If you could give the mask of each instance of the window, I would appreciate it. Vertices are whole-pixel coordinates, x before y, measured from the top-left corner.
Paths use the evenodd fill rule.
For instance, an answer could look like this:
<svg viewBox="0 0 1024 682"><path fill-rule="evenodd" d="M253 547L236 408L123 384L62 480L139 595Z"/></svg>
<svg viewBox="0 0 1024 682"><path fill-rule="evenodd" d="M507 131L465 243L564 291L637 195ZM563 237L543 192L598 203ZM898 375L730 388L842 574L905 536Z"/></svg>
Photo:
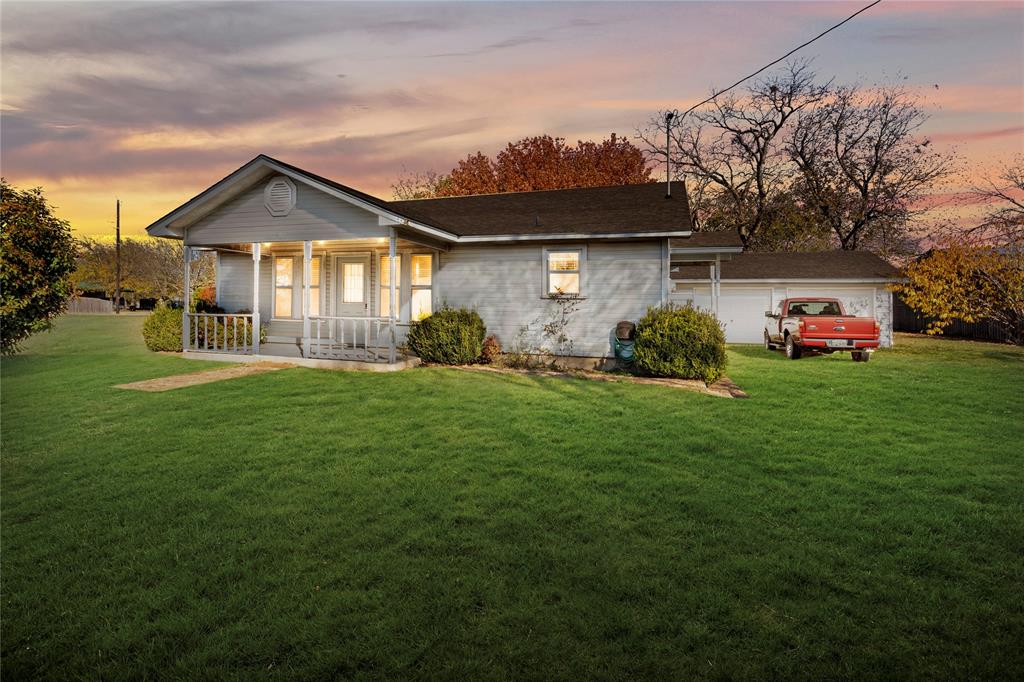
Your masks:
<svg viewBox="0 0 1024 682"><path fill-rule="evenodd" d="M432 254L417 254L411 256L411 320L416 321L422 320L432 314Z"/></svg>
<svg viewBox="0 0 1024 682"><path fill-rule="evenodd" d="M295 259L291 257L279 257L274 259L274 284L275 288L274 299L274 311L273 316L277 318L289 318L293 316L294 280L293 276Z"/></svg>
<svg viewBox="0 0 1024 682"><path fill-rule="evenodd" d="M303 261L302 257L282 256L274 258L274 318L299 318L302 313L302 297L301 274ZM314 316L320 315L321 307L321 273L322 257L314 256L310 261L309 315Z"/></svg>
<svg viewBox="0 0 1024 682"><path fill-rule="evenodd" d="M309 316L320 316L321 288L321 256L315 256L311 258L310 266L311 270L310 275L309 298Z"/></svg>
<svg viewBox="0 0 1024 682"><path fill-rule="evenodd" d="M390 316L390 260L389 256L382 255L380 258L380 299L379 304L380 316L385 317ZM396 298L400 300L401 294L401 256L397 255L395 260L396 278Z"/></svg>
<svg viewBox="0 0 1024 682"><path fill-rule="evenodd" d="M546 251L546 294L550 296L574 296L581 294L581 269L582 251L578 250Z"/></svg>
<svg viewBox="0 0 1024 682"><path fill-rule="evenodd" d="M812 316L823 315L840 315L839 308L836 303L829 301L792 301L789 306L787 314L791 316L808 315Z"/></svg>
<svg viewBox="0 0 1024 682"><path fill-rule="evenodd" d="M342 262L342 303L363 303L365 300L364 283L365 279L365 268L364 263L348 262Z"/></svg>

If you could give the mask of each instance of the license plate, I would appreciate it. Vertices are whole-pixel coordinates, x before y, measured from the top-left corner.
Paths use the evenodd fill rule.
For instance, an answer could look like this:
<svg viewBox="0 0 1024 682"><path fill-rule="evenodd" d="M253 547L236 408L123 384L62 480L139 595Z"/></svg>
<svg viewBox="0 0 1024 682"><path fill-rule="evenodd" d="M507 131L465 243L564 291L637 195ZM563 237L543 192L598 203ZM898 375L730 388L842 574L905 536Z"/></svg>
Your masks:
<svg viewBox="0 0 1024 682"><path fill-rule="evenodd" d="M828 339L827 342L828 347L838 348L842 348L849 347L851 344L849 340L843 339Z"/></svg>

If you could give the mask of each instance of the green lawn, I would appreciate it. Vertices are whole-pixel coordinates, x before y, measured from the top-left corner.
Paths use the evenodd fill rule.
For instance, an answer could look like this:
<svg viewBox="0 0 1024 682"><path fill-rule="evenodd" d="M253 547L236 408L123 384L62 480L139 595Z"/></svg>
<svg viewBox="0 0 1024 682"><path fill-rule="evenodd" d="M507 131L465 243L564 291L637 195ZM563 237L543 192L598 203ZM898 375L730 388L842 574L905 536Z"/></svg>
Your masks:
<svg viewBox="0 0 1024 682"><path fill-rule="evenodd" d="M423 369L384 375L292 369L158 394L118 391L113 384L211 367L143 349L140 318L71 317L2 364L2 551L2 665L4 678L305 678L356 677L505 678L1021 678L1024 664L1024 351L990 344L911 339L861 365L839 356L790 361L752 346L731 349L729 374L752 398L731 400L653 386Z"/></svg>

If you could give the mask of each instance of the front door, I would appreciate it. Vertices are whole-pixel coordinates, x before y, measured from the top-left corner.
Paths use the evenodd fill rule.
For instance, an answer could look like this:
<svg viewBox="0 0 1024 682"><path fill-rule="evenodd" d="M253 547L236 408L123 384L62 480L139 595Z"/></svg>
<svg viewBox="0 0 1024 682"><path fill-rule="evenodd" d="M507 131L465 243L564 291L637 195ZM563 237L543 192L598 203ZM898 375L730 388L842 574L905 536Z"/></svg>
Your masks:
<svg viewBox="0 0 1024 682"><path fill-rule="evenodd" d="M370 258L368 254L337 256L335 260L336 285L335 287L334 316L341 317L366 317L369 313L370 276Z"/></svg>
<svg viewBox="0 0 1024 682"><path fill-rule="evenodd" d="M370 275L370 254L336 256L334 262L335 282L334 307L333 316L341 318L363 318L369 315ZM333 320L330 337L336 342L348 347L365 345L367 338L367 327L362 321L349 320Z"/></svg>

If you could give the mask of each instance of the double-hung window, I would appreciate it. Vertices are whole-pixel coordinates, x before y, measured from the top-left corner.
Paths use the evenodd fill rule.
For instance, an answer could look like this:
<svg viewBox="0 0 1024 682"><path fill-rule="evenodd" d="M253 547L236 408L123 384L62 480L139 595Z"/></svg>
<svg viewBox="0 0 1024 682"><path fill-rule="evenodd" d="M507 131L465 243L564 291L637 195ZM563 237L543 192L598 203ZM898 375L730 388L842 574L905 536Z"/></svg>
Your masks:
<svg viewBox="0 0 1024 682"><path fill-rule="evenodd" d="M381 317L388 317L390 314L390 257L383 254L380 258L380 274L379 278L380 284L379 308ZM401 255L396 255L395 260L396 282L395 280L396 294L396 300L400 301L401 295Z"/></svg>
<svg viewBox="0 0 1024 682"><path fill-rule="evenodd" d="M321 314L321 266L322 260L320 256L312 256L310 263L309 310L309 316L317 316Z"/></svg>
<svg viewBox="0 0 1024 682"><path fill-rule="evenodd" d="M294 274L295 270L295 257L274 257L274 303L273 318L293 318L293 306L295 290Z"/></svg>
<svg viewBox="0 0 1024 682"><path fill-rule="evenodd" d="M274 260L274 304L273 317L279 319L302 317L302 272L303 258L293 256L276 256ZM321 314L321 273L322 257L313 256L310 263L309 315L314 316Z"/></svg>
<svg viewBox="0 0 1024 682"><path fill-rule="evenodd" d="M432 314L432 254L413 254L411 258L411 313L410 317L412 321L420 321Z"/></svg>
<svg viewBox="0 0 1024 682"><path fill-rule="evenodd" d="M544 265L545 269L545 293L549 296L579 296L582 291L582 265L584 258L583 249L567 249L553 248L545 251Z"/></svg>

